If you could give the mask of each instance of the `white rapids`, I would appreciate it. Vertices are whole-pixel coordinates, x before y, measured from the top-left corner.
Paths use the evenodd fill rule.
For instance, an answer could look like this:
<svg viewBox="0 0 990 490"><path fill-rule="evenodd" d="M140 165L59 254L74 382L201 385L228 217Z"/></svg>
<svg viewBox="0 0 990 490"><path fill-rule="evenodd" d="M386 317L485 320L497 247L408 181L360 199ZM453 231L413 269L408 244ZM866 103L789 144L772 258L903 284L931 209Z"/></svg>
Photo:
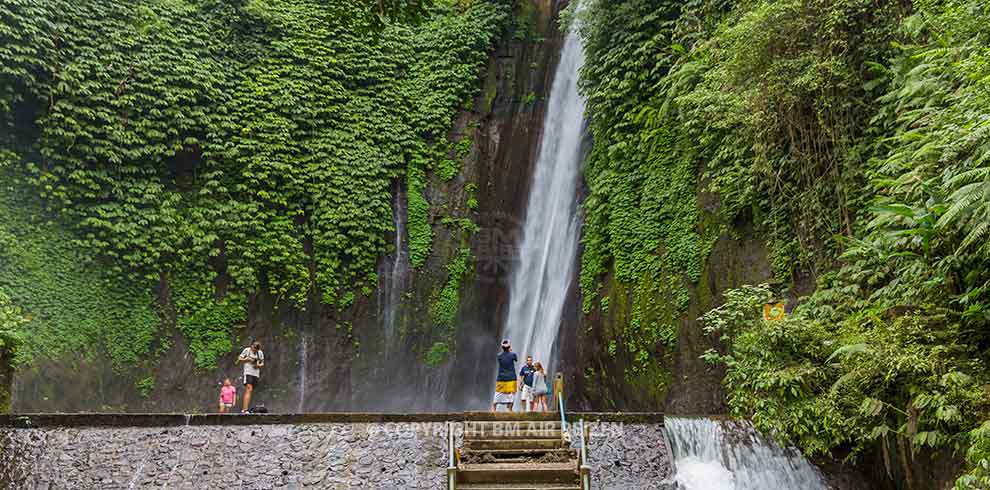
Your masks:
<svg viewBox="0 0 990 490"><path fill-rule="evenodd" d="M783 448L759 436L751 424L744 422L721 422L705 418L677 418L671 417L664 420L671 446L676 470L674 478L678 489L687 490L828 490L819 471L802 456L800 452L792 448Z"/></svg>

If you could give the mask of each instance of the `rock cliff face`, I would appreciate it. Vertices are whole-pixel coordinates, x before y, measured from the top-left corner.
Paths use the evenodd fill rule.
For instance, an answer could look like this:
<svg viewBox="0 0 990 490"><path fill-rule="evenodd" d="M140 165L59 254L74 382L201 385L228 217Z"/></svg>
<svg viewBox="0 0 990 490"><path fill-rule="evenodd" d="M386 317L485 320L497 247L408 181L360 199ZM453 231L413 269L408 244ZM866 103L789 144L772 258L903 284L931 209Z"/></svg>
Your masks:
<svg viewBox="0 0 990 490"><path fill-rule="evenodd" d="M663 294L639 300L658 305L655 322L676 326L676 335L671 343L657 343L650 352L652 369L626 369L637 363L628 354L614 348L615 343L624 341L636 299L632 290L617 281L611 273L607 278L601 296L608 309L599 306L582 315L575 306L574 328L568 330L573 339L563 343L570 347L564 354L573 360L564 364L569 367L568 376L575 387L572 403L585 407L631 410L663 410L672 414L721 414L726 410L721 381L723 374L700 358L707 350L718 346L717 339L705 334L698 318L709 310L721 304L724 291L746 284L766 282L771 276L765 245L753 232L748 223L719 224L717 215L718 201L711 194L699 194L698 205L701 215L696 226L700 236L707 236L712 229L720 231L706 260L699 280L693 283L685 277L677 278L690 295L686 310L680 311L671 306L673 300Z"/></svg>
<svg viewBox="0 0 990 490"><path fill-rule="evenodd" d="M454 148L448 156L460 164L462 169L450 182L429 175L421 192L428 205L428 220L433 233L432 252L423 266L411 267L405 230L409 190L404 179L393 183L396 235L389 237L396 251L381 259L378 290L343 311L324 305L313 295L304 309L264 293L248 298L247 322L236 329L235 346L247 345L253 338L262 340L267 361L256 400L277 411L310 411L343 409L405 410L478 407L487 403L491 370L487 361L496 344L507 300L505 276L511 268L523 215L532 161L537 150L545 103L559 48L558 14L564 3L557 0L520 1L481 78L479 94L464 108L447 137ZM212 410L219 381L239 375L235 351L220 359L219 367L209 372L197 371L186 340L175 327L175 315L169 283L162 279L157 292L167 334L156 351L154 382L141 394L139 381L148 371L114 369L108 359L69 355L61 359L39 359L20 369L13 386L15 411L148 410ZM218 295L225 289L222 279L217 285ZM222 255L215 266L223 270Z"/></svg>
<svg viewBox="0 0 990 490"><path fill-rule="evenodd" d="M508 278L515 264L535 156L538 150L546 102L562 40L558 22L562 0L528 0L517 2L513 17L480 77L478 94L461 112L447 136L460 172L448 181L429 174L420 188L410 189L405 177L392 183L395 233L387 237L394 250L380 260L378 289L344 311L323 304L315 294L303 308L264 293L248 298L246 322L235 329L235 347L260 338L268 360L255 401L278 411L462 409L485 407L489 401L491 362L508 307ZM687 285L692 298L687 313L667 313L667 322L677 325L676 345L656 345L654 369L632 374L630 359L609 354L609 344L619 339L632 307L631 293L613 279L605 289L612 308L582 314L576 276L558 343L570 403L575 407L605 409L667 409L682 413L717 413L723 408L718 373L710 371L697 357L712 345L694 319L718 302L722 290L747 282L759 282L769 274L761 244L743 228L719 237L700 281ZM15 411L78 411L82 410L155 411L212 410L219 381L240 375L234 351L221 358L218 367L206 372L197 368L186 339L176 327L172 289L163 276L157 291L165 336L144 365L123 370L102 356L68 355L60 359L39 359L19 369L13 392ZM410 261L409 194L425 199L433 246L425 263L415 268ZM151 365L154 381L141 387ZM224 270L222 254L212 266ZM224 293L225 285L221 277L216 294Z"/></svg>
<svg viewBox="0 0 990 490"><path fill-rule="evenodd" d="M527 0L518 3L512 21L496 47L481 77L479 94L461 112L447 136L461 170L450 182L429 175L422 189L409 190L405 178L392 183L395 233L387 238L395 249L379 262L379 288L344 311L323 304L313 295L304 309L264 293L249 298L246 324L237 327L235 346L261 339L268 360L256 401L278 411L462 409L485 407L489 401L491 361L508 306L508 278L515 264L534 161L541 134L545 105L562 41L557 15L566 3L559 0ZM709 369L698 357L714 344L699 328L696 318L719 302L722 290L766 279L769 274L765 250L742 224L719 236L699 282L687 284L691 298L687 313L666 312L667 321L678 326L676 344L655 346L656 369L633 373L626 368L632 361L609 353L609 344L620 339L632 307L631 292L612 279L604 292L612 308L582 314L576 276L558 343L571 407L603 409L665 409L679 413L720 413L723 409L720 374ZM235 351L222 358L216 370L197 370L186 340L176 327L171 287L163 278L157 291L166 333L153 363L154 383L141 393L139 381L147 375L147 368L120 371L107 358L69 355L61 359L39 359L19 369L13 392L15 411L148 410L212 410L219 381L239 375ZM433 236L431 253L423 266L410 265L407 211L411 192L420 192L428 205L428 220ZM699 208L708 213L698 227L714 222L715 205L709 196L699 196ZM218 295L225 289L222 279L217 285ZM223 256L213 265L223 270Z"/></svg>
<svg viewBox="0 0 990 490"><path fill-rule="evenodd" d="M489 402L494 351L498 351L498 337L508 303L508 274L514 267L532 169L541 134L544 111L561 42L557 16L564 3L556 0L536 0L522 3L513 32L507 32L487 66L482 90L472 110L463 113L450 134L450 140L473 141L460 176L448 185L432 183L427 190L434 227L434 250L423 271L410 271L412 280L398 308L398 336L393 337L395 344L386 351L401 353L394 360L366 359L367 363L399 373L388 392L375 391L364 397L369 406L410 407L410 403L452 409L484 407ZM437 320L436 307L443 288L452 280L449 266L463 250L470 250L470 264L460 281L457 307L450 326ZM411 353L428 351L442 345L450 356L430 367L420 364ZM444 224L445 216L473 219L477 227L469 234ZM384 338L369 321L363 329L367 338Z"/></svg>

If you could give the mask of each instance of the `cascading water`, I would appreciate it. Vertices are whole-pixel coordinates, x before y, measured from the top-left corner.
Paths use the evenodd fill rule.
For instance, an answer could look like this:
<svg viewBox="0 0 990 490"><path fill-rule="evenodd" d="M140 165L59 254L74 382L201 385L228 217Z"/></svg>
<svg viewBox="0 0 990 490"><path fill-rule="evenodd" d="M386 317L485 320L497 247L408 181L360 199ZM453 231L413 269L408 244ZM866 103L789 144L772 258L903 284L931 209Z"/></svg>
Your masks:
<svg viewBox="0 0 990 490"><path fill-rule="evenodd" d="M404 400L394 407L408 406L408 398L399 395L406 393L401 370L395 367L405 363L401 336L397 339L396 332L399 328L403 292L407 289L409 278L407 273L410 269L408 252L405 246L406 228L407 221L405 212L406 206L405 193L400 181L395 180L392 187L392 215L394 228L393 243L393 251L379 265L378 274L381 279L377 292L377 318L379 322L379 333L374 338L378 342L375 366L369 376L388 389L388 400ZM378 392L364 394L370 398L364 402L366 408L380 409L393 406Z"/></svg>
<svg viewBox="0 0 990 490"><path fill-rule="evenodd" d="M665 419L665 426L668 434L676 468L675 481L680 490L828 490L819 472L796 449L782 448L763 439L749 423L721 422L704 418L676 418L670 417Z"/></svg>
<svg viewBox="0 0 990 490"><path fill-rule="evenodd" d="M523 356L531 355L552 373L553 348L561 323L563 310L574 273L579 236L580 221L577 214L577 192L580 179L585 102L578 90L579 71L584 61L584 50L575 25L566 36L550 93L534 175L528 199L527 213L517 264L510 287L510 304L503 336L511 340L515 352Z"/></svg>
<svg viewBox="0 0 990 490"><path fill-rule="evenodd" d="M308 351L309 337L305 334L300 335L300 345L299 382L299 400L297 409L297 413L305 413L305 408L306 395L308 380L307 374L308 372Z"/></svg>
<svg viewBox="0 0 990 490"><path fill-rule="evenodd" d="M378 288L379 292L378 302L379 316L382 320L383 334L383 355L386 361L390 356L402 293L406 286L406 272L408 265L408 254L403 244L403 239L406 234L406 219L403 212L405 205L403 201L402 189L397 179L394 185L393 194L393 220L395 228L393 244L395 250L380 272L386 283Z"/></svg>

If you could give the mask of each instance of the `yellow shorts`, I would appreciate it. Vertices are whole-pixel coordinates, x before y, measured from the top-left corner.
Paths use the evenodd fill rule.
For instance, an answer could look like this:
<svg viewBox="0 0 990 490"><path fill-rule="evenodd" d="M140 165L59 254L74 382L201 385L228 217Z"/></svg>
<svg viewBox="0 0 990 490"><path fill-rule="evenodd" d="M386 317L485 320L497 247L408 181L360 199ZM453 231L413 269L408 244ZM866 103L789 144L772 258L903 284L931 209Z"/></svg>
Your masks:
<svg viewBox="0 0 990 490"><path fill-rule="evenodd" d="M496 381L496 393L515 393L516 389L516 381L515 380L511 381Z"/></svg>

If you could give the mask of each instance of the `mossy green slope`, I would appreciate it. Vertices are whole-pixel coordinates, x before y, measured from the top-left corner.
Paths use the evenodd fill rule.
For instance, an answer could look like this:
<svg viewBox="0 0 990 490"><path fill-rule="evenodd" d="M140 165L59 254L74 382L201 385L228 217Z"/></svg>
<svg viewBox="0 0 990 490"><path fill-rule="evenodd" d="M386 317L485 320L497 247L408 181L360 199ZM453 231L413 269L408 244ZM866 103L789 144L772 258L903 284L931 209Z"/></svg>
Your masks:
<svg viewBox="0 0 990 490"><path fill-rule="evenodd" d="M304 307L314 290L324 303L343 310L375 289L377 259L388 250L384 236L392 229L391 182L404 177L413 182L435 172L448 181L459 167L437 163L448 149L446 134L458 110L479 90L480 71L510 9L497 0L404 3L391 13L374 10L374 16L354 15L353 3L294 0L259 2L89 0L81 2L8 2L0 6L0 80L0 122L6 130L0 140L8 166L2 184L39 197L34 234L54 234L49 254L79 257L74 262L36 261L36 256L14 249L21 264L5 263L1 270L13 298L31 314L75 296L61 314L52 314L50 327L66 339L113 340L115 361L130 363L147 355L159 323L153 292L162 278L169 284L178 328L189 338L196 364L205 370L230 346L232 327L245 321L247 296L262 291ZM411 185L409 236L415 264L430 255L430 231L422 188ZM97 284L111 284L104 293L69 295L74 283L58 294L43 290L39 277L22 274L22 268L47 277L86 275L94 271ZM9 239L27 244L21 218L4 217ZM80 323L67 315L76 308L107 312ZM57 355L64 352L39 340L36 352ZM117 330L120 321L133 326Z"/></svg>
<svg viewBox="0 0 990 490"><path fill-rule="evenodd" d="M135 364L144 359L159 330L161 321L155 307L155 297L150 289L134 287L108 271L106 267L97 261L89 249L80 245L72 235L47 218L37 200L8 184L0 198L0 287L23 312L28 321L15 327L20 339L17 356L18 362L29 362L37 356L55 358L66 354L86 358L108 355L116 367Z"/></svg>

